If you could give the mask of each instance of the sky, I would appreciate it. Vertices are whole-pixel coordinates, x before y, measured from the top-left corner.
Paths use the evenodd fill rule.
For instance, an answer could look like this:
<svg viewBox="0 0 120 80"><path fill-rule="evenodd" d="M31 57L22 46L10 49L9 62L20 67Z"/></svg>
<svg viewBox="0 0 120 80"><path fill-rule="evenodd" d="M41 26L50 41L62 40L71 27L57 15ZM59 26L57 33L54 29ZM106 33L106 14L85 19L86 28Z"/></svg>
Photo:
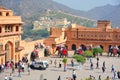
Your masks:
<svg viewBox="0 0 120 80"><path fill-rule="evenodd" d="M95 7L98 7L103 6L109 4L114 5L118 5L120 1L120 0L52 0L57 2L60 3L61 3L71 8L78 10L82 10L87 11Z"/></svg>

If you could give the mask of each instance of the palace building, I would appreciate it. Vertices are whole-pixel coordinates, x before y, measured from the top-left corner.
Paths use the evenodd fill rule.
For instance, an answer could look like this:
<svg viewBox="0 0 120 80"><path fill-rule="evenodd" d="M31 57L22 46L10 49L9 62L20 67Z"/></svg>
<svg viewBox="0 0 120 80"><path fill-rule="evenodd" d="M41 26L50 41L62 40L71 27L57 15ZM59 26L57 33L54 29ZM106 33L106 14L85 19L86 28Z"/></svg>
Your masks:
<svg viewBox="0 0 120 80"><path fill-rule="evenodd" d="M23 33L22 28L22 23L23 23L20 16L15 16L13 12L13 11L3 7L0 7L0 62L1 64L6 62L7 61L14 60L16 62L20 59L21 53L21 51L25 48L20 45L21 41L21 34Z"/></svg>
<svg viewBox="0 0 120 80"><path fill-rule="evenodd" d="M51 43L51 46L57 44L55 45L60 44L64 43L69 50L74 50L80 46L82 45L83 46L87 46L89 45L96 46L100 45L99 46L105 50L103 51L108 51L108 47L111 46L116 46L114 45L120 46L120 29L118 28L112 28L111 23L110 21L104 20L98 20L97 25L96 27L90 28L83 26L82 26L75 24L70 24L72 25L68 28L61 29L59 28L60 29L56 28L52 28L51 31L51 36L47 39L49 40L45 40L48 42L44 42L50 45ZM65 37L61 39L60 37L62 36Z"/></svg>

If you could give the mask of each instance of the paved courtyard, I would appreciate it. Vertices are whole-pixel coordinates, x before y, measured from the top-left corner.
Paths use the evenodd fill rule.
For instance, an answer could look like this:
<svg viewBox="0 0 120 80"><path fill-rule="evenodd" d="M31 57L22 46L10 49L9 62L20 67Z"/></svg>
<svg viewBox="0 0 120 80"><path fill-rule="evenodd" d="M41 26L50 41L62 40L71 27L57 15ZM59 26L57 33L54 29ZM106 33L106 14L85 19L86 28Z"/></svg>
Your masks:
<svg viewBox="0 0 120 80"><path fill-rule="evenodd" d="M62 68L59 68L57 63L57 67L55 67L54 62L55 58L56 59L58 64L61 59L62 61L62 58L59 58L55 56L42 58L40 59L44 60L48 60L50 62L51 59L53 62L54 63L49 65L49 66L50 67L45 70L31 70L30 76L29 74L28 76L27 68L25 68L25 72L22 72L22 76L20 77L18 77L18 73L16 69L15 73L12 74L13 76L13 80L41 80L42 76L45 80L45 78L48 80L57 80L57 79L59 75L61 76L61 80L66 80L66 77L72 77L72 71L73 67L72 66L71 68L71 64L70 62L72 58L71 57L73 56L73 52L71 50L69 53L69 57L71 58L68 58L67 70L68 71L64 72L63 64L62 63ZM82 65L82 68L78 68L77 66L74 67L76 70L77 80L85 80L85 78L88 78L90 74L91 75L96 77L96 80L98 80L98 76L101 75L102 80L103 80L108 76L110 76L111 80L112 80L113 74L112 72L111 74L111 68L112 64L115 65L115 69L116 71L120 70L120 58L116 57L108 57L105 55L98 57L100 58L99 65L99 69L96 69L96 62L97 62L96 58L93 58L94 69L92 70L90 70L90 63L88 59L85 64ZM11 70L6 70L2 73L0 73L0 80L4 80L4 76L7 75L9 78L9 74L11 73ZM105 73L103 73L101 68L103 64L103 61L105 61L106 68ZM77 64L79 63L75 62L76 65L79 65Z"/></svg>

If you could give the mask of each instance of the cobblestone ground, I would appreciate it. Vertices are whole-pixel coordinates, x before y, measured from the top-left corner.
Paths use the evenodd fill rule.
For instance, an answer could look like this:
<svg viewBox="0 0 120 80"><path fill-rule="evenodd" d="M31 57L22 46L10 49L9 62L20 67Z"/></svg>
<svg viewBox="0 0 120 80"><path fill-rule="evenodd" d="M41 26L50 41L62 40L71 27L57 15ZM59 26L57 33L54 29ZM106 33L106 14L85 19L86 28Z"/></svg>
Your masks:
<svg viewBox="0 0 120 80"><path fill-rule="evenodd" d="M95 76L96 78L96 80L98 80L98 76L101 75L102 80L103 80L108 76L110 76L111 80L112 80L113 75L114 74L110 72L111 70L112 63L114 66L115 64L115 69L116 71L120 70L120 58L116 57L108 57L104 55L99 57L100 58L99 65L99 69L96 69L96 62L97 62L96 58L93 58L93 62L94 68L93 70L90 70L90 64L88 59L85 64L83 64L81 68L78 68L77 64L78 65L77 61L76 63L75 61L76 66L74 68L76 69L77 79L75 80L86 80L84 79L89 77L89 75ZM57 67L55 67L54 63L49 65L49 66L50 67L45 70L31 70L30 76L29 74L28 76L27 68L25 68L25 72L22 72L22 76L20 77L18 77L18 73L16 69L15 71L16 72L12 74L13 76L13 80L41 80L41 78L45 78L44 79L46 78L48 80L57 80L57 79L59 75L61 76L61 80L65 80L67 76L68 77L72 77L72 71L73 67L71 67L70 62L72 58L68 58L67 70L65 73L63 69L63 65L62 63L62 68L59 68L57 63ZM56 58L58 64L61 59L62 61L62 58L59 58L55 56L53 56L51 57L40 58L43 60L46 60L50 61L50 60L54 61ZM5 72L0 73L0 80L4 80L4 76L7 75L9 77L10 72L11 74L11 70L9 69L7 70L3 71ZM105 73L103 73L101 68L103 64L103 61L105 61L106 68ZM71 50L69 53L69 57L72 57L73 56L73 52Z"/></svg>

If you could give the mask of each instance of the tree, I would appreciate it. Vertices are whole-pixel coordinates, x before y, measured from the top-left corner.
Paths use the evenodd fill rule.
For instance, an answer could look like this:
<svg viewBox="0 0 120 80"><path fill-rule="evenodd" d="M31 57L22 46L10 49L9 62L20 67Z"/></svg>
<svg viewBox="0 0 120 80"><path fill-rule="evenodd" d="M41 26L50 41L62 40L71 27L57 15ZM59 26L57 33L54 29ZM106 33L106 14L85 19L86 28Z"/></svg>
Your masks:
<svg viewBox="0 0 120 80"><path fill-rule="evenodd" d="M92 49L94 57L97 53L98 56L98 54L102 55L103 51L103 49L99 47L96 47Z"/></svg>
<svg viewBox="0 0 120 80"><path fill-rule="evenodd" d="M87 51L84 51L83 56L89 58L89 57L93 57L93 52L89 50L85 50Z"/></svg>
<svg viewBox="0 0 120 80"><path fill-rule="evenodd" d="M75 58L77 62L79 62L84 63L85 61L85 57L81 55L76 54L73 56L74 60Z"/></svg>

